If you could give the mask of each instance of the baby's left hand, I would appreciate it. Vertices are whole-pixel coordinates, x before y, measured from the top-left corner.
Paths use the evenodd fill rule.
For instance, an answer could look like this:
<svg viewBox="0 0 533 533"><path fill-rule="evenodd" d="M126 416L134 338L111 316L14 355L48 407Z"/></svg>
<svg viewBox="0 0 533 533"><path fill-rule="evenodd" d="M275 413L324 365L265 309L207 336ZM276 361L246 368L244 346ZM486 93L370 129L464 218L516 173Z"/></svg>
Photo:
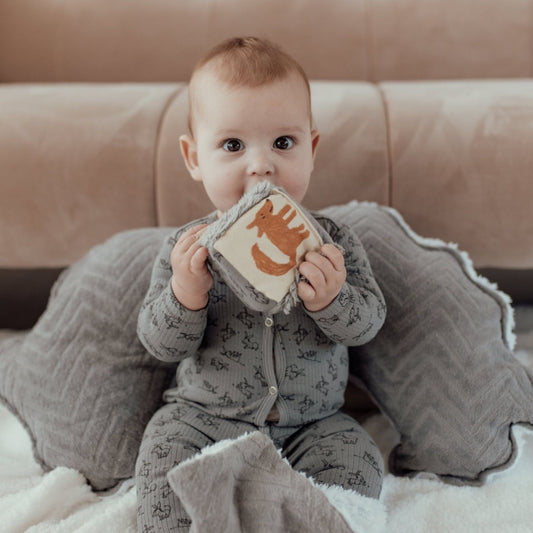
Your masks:
<svg viewBox="0 0 533 533"><path fill-rule="evenodd" d="M337 297L346 278L346 272L344 262L344 258L340 250L331 244L326 244L318 251L308 252L299 267L300 274L305 277L307 281L301 281L298 285L298 294L307 309L312 312L320 311L326 307Z"/></svg>

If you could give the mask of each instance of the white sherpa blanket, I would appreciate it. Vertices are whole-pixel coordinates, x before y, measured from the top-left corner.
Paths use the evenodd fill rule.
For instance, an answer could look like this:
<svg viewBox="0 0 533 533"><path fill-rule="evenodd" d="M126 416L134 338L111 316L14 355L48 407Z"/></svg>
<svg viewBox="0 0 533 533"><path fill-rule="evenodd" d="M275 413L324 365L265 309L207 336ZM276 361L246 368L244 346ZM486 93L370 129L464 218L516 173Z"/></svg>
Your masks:
<svg viewBox="0 0 533 533"><path fill-rule="evenodd" d="M135 488L129 481L112 495L94 494L77 471L59 467L45 475L33 459L29 438L20 424L5 408L0 407L0 533L136 533L136 509ZM519 451L515 462L507 469L490 475L483 487L456 487L431 478L407 479L386 474L381 500L384 506L387 523L385 531L395 533L524 533L533 531L533 431L519 426L512 428ZM366 429L372 434L385 456L394 445L397 437L383 416L375 416L365 423ZM533 328L528 332L518 333L517 357L533 368Z"/></svg>
<svg viewBox="0 0 533 533"><path fill-rule="evenodd" d="M44 475L32 459L29 441L18 423L3 407L0 414L1 445L0 450L0 531L4 533L132 533L136 532L136 510L135 489L130 485L110 496L94 495L79 473L71 469L57 468ZM398 478L388 474L385 479L382 497L387 516L387 531L398 533L449 533L475 533L524 533L533 531L533 433L517 427L514 432L522 452L513 466L502 473L494 474L483 487L454 487L435 480ZM385 426L385 421L379 417L372 424L375 430Z"/></svg>

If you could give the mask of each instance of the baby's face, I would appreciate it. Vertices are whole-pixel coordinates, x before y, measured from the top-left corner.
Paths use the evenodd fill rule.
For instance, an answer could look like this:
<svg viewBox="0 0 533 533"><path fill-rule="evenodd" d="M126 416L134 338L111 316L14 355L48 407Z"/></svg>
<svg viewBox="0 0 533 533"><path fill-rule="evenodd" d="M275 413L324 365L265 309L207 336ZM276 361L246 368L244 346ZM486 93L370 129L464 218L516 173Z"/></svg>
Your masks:
<svg viewBox="0 0 533 533"><path fill-rule="evenodd" d="M282 187L298 202L302 200L308 188L319 134L311 128L309 98L304 81L295 74L283 80L255 88L245 87L230 87L220 82L213 73L201 73L195 84L195 97L193 109L194 140L186 135L181 138L182 151L191 175L195 180L203 182L206 191L213 204L219 211L224 212L238 202L243 194L259 182L265 180Z"/></svg>

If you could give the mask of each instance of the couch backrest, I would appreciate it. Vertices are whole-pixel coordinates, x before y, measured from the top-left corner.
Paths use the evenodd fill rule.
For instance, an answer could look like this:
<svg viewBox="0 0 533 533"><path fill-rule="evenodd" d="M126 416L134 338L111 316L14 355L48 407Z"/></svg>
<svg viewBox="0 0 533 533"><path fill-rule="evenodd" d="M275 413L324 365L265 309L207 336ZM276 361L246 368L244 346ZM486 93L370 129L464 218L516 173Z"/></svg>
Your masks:
<svg viewBox="0 0 533 533"><path fill-rule="evenodd" d="M0 324L27 325L30 304L36 317L46 302L51 281L60 269L115 232L139 226L177 226L212 209L201 186L191 180L179 154L178 137L187 127L187 81L194 64L214 43L235 34L254 34L275 40L301 62L312 81L313 112L322 135L306 207L317 208L358 198L394 206L420 235L456 242L470 253L476 267L489 267L491 280L506 272L505 290L516 281L516 294L533 301L533 219L530 208L533 128L533 0L23 0L0 0ZM9 321L19 305L21 321Z"/></svg>
<svg viewBox="0 0 533 533"><path fill-rule="evenodd" d="M267 37L281 44L302 63L311 79L365 80L370 81L395 80L528 77L533 76L533 0L266 0L262 1L212 0L7 0L0 3L0 82L123 82L184 81L188 79L193 65L206 50L226 37L245 33Z"/></svg>

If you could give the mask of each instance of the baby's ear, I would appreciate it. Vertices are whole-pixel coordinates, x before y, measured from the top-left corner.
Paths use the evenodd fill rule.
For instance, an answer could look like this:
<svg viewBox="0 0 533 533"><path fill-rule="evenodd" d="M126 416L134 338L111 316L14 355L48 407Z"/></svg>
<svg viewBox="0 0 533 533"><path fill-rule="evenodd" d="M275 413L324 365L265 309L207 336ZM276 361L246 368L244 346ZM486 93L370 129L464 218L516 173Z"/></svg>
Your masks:
<svg viewBox="0 0 533 533"><path fill-rule="evenodd" d="M196 181L202 181L202 179L198 163L198 155L196 141L189 135L182 135L179 139L181 152L186 166L192 178Z"/></svg>
<svg viewBox="0 0 533 533"><path fill-rule="evenodd" d="M317 129L313 129L311 133L312 151L312 156L314 160L316 153L316 149L318 145L320 138L320 134L318 130Z"/></svg>

